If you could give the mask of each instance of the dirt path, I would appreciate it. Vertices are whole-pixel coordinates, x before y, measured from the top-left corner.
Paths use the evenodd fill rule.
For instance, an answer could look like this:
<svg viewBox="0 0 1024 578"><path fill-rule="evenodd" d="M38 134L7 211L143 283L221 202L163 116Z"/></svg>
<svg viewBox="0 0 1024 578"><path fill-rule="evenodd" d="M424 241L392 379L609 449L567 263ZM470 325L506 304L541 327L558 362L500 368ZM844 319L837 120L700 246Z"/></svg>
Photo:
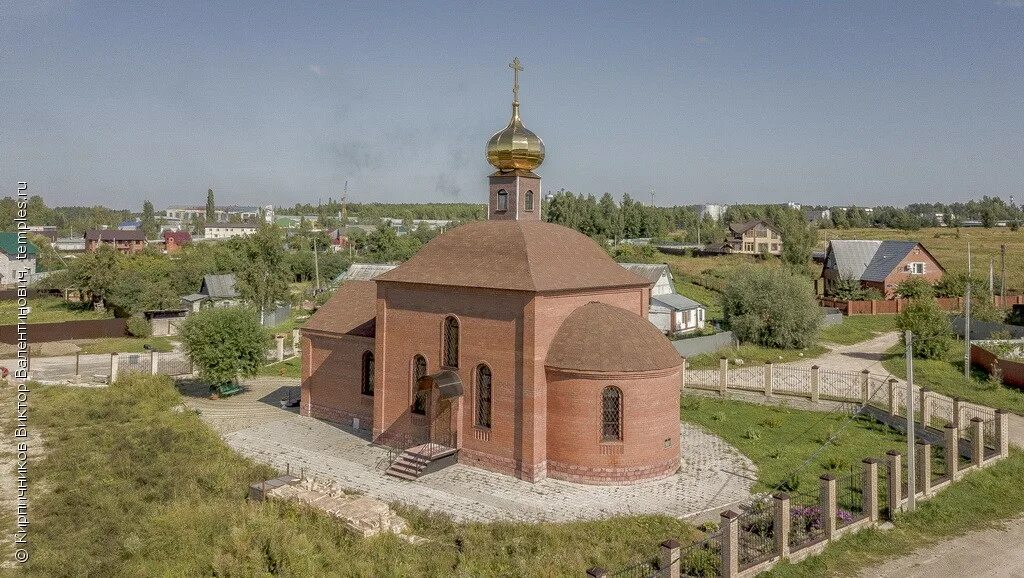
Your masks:
<svg viewBox="0 0 1024 578"><path fill-rule="evenodd" d="M1005 526L977 531L921 549L914 553L862 571L860 577L899 577L903 578L949 576L1024 576L1024 550L1014 546L1024 541L1024 518L1016 518L1007 522Z"/></svg>
<svg viewBox="0 0 1024 578"><path fill-rule="evenodd" d="M792 367L809 368L814 365L832 370L858 372L867 369L874 374L889 374L880 364L885 356L885 352L899 341L899 334L895 332L888 332L866 341L850 345L838 345L826 344L831 350L816 358L789 363L785 364Z"/></svg>

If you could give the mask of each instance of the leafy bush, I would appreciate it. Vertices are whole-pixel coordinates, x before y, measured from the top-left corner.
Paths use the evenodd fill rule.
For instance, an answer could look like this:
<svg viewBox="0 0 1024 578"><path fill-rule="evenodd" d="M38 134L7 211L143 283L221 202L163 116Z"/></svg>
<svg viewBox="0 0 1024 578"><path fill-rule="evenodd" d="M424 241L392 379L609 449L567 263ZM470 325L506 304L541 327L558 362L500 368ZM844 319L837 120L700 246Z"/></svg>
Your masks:
<svg viewBox="0 0 1024 578"><path fill-rule="evenodd" d="M265 361L270 337L260 324L257 313L251 309L242 307L207 309L191 314L184 324L181 333L185 348L198 369L200 377L212 386L225 385L239 378L255 375Z"/></svg>
<svg viewBox="0 0 1024 578"><path fill-rule="evenodd" d="M914 299L929 298L933 297L935 292L933 286L924 279L920 278L909 278L899 283L895 291L898 297L909 299Z"/></svg>
<svg viewBox="0 0 1024 578"><path fill-rule="evenodd" d="M951 347L951 327L947 316L939 307L933 299L918 299L911 301L907 308L897 316L897 325L902 332L909 330L913 335L912 350L915 357L927 359L938 359L945 355Z"/></svg>
<svg viewBox="0 0 1024 578"><path fill-rule="evenodd" d="M972 288L972 296L978 296L987 293L987 280L981 278L976 276L969 276L965 273L960 273L956 274L946 274L935 286L935 292L938 297L964 297L966 293L966 288L969 282Z"/></svg>
<svg viewBox="0 0 1024 578"><path fill-rule="evenodd" d="M981 321L1003 323L1006 319L1007 315L1006 311L995 306L986 293L978 295L972 295L971 304L971 319Z"/></svg>
<svg viewBox="0 0 1024 578"><path fill-rule="evenodd" d="M804 348L814 343L823 316L809 280L779 268L745 267L740 269L732 276L723 293L722 298L724 319L740 341L776 348Z"/></svg>
<svg viewBox="0 0 1024 578"><path fill-rule="evenodd" d="M145 318L137 316L133 316L127 319L126 326L127 331L132 337L145 338L151 336L152 332L152 329L149 323Z"/></svg>

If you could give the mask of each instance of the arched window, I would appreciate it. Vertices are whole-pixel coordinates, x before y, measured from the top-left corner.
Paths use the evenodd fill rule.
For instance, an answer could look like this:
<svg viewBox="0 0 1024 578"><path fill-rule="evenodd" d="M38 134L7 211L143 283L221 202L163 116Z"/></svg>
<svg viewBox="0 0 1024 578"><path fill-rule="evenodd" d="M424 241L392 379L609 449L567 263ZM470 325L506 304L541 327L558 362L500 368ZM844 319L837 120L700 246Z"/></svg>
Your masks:
<svg viewBox="0 0 1024 578"><path fill-rule="evenodd" d="M476 425L483 427L491 427L492 390L492 376L490 368L482 364L477 367L476 386Z"/></svg>
<svg viewBox="0 0 1024 578"><path fill-rule="evenodd" d="M419 390L419 380L427 374L427 363L425 358L421 355L416 355L413 360L412 369L412 394L413 398L411 412L415 414L424 415L426 403L425 396L418 394Z"/></svg>
<svg viewBox="0 0 1024 578"><path fill-rule="evenodd" d="M508 193L503 189L498 191L497 195L496 204L496 211L508 211Z"/></svg>
<svg viewBox="0 0 1024 578"><path fill-rule="evenodd" d="M617 387L609 386L604 389L602 393L602 441L622 441L622 392Z"/></svg>
<svg viewBox="0 0 1024 578"><path fill-rule="evenodd" d="M534 195L533 191L527 191L525 196L524 207L525 211L533 211L534 207Z"/></svg>
<svg viewBox="0 0 1024 578"><path fill-rule="evenodd" d="M374 355L372 351L367 351L363 354L362 363L361 394L373 396L374 394Z"/></svg>
<svg viewBox="0 0 1024 578"><path fill-rule="evenodd" d="M454 317L449 317L445 319L444 330L444 353L443 358L445 367L454 368L458 368L459 352L459 321Z"/></svg>

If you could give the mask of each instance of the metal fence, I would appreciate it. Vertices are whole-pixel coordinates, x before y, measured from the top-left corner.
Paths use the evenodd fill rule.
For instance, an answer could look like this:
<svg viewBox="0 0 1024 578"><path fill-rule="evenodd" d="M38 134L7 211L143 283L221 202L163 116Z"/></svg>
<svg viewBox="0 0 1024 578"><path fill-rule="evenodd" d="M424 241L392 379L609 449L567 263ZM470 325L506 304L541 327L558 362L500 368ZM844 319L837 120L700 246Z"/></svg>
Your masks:
<svg viewBox="0 0 1024 578"><path fill-rule="evenodd" d="M118 373L122 374L130 372L147 373L151 373L151 354L147 352L145 353L123 353L118 355Z"/></svg>
<svg viewBox="0 0 1024 578"><path fill-rule="evenodd" d="M869 515L864 506L863 491L863 473L851 467L850 473L837 479L836 483L837 493L837 527L844 527Z"/></svg>
<svg viewBox="0 0 1024 578"><path fill-rule="evenodd" d="M819 493L808 493L794 494L790 496L790 521L791 525L789 539L790 550L795 550L820 541L826 539Z"/></svg>
<svg viewBox="0 0 1024 578"><path fill-rule="evenodd" d="M609 577L624 578L653 578L659 576L659 568L657 559L653 559L633 563L626 567L614 573L608 574Z"/></svg>
<svg viewBox="0 0 1024 578"><path fill-rule="evenodd" d="M192 364L189 358L183 354L163 354L158 356L157 367L157 372L161 374L172 376L188 375L193 372Z"/></svg>
<svg viewBox="0 0 1024 578"><path fill-rule="evenodd" d="M773 503L767 498L754 500L738 518L738 563L741 570L754 566L775 556L777 552L774 536L774 518Z"/></svg>
<svg viewBox="0 0 1024 578"><path fill-rule="evenodd" d="M717 389L720 385L720 369L686 369L686 385L699 388L710 389Z"/></svg>
<svg viewBox="0 0 1024 578"><path fill-rule="evenodd" d="M702 540L680 550L680 576L708 578L720 576L721 572L721 533L717 532Z"/></svg>
<svg viewBox="0 0 1024 578"><path fill-rule="evenodd" d="M862 374L841 371L829 370L819 370L819 396L824 399L839 400L860 399L862 395Z"/></svg>
<svg viewBox="0 0 1024 578"><path fill-rule="evenodd" d="M794 368L783 366L776 366L772 368L773 378L773 390L782 393L787 393L805 395L809 395L811 391L811 371L807 369Z"/></svg>
<svg viewBox="0 0 1024 578"><path fill-rule="evenodd" d="M765 375L763 366L756 366L752 367L741 367L728 370L728 388L762 391L764 390L764 383Z"/></svg>

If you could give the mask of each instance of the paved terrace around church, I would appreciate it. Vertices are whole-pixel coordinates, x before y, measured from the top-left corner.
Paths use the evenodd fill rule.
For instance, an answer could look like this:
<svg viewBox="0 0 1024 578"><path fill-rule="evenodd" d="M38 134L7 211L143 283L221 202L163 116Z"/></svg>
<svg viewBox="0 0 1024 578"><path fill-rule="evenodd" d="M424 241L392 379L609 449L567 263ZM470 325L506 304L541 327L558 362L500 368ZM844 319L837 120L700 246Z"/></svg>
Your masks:
<svg viewBox="0 0 1024 578"><path fill-rule="evenodd" d="M293 473L330 479L343 488L357 490L387 502L395 501L448 514L458 521L563 521L633 514L661 514L679 517L713 518L708 514L749 496L756 472L752 463L721 439L688 424L682 423L682 453L685 459L680 473L668 479L627 486L589 486L553 480L532 484L511 477L458 464L408 483L383 475L388 451L370 444L365 436L279 408L278 400L286 395L298 396L298 380L265 379L248 382L249 391L229 399L213 401L202 397L202 387L186 398L188 404L225 437L228 444L242 454L284 470L289 464Z"/></svg>

